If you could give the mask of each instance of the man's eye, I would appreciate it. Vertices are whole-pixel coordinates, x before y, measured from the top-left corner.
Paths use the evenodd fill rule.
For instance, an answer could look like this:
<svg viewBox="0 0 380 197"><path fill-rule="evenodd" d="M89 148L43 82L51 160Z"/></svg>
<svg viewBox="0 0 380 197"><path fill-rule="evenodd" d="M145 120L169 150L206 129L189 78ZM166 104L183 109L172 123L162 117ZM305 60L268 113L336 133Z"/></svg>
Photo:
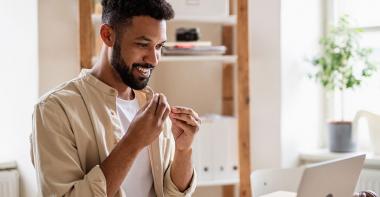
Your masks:
<svg viewBox="0 0 380 197"><path fill-rule="evenodd" d="M162 44L159 45L158 46L157 44L156 49L160 49L165 46Z"/></svg>
<svg viewBox="0 0 380 197"><path fill-rule="evenodd" d="M138 46L141 47L145 48L148 47L148 44L144 43L137 43Z"/></svg>

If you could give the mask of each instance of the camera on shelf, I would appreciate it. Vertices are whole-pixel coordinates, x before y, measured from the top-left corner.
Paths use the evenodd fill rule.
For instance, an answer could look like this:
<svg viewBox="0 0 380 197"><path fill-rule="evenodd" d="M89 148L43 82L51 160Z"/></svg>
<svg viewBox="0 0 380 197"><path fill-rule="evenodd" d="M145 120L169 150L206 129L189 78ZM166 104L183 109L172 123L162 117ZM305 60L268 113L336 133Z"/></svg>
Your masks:
<svg viewBox="0 0 380 197"><path fill-rule="evenodd" d="M200 38L200 33L199 28L179 28L177 29L176 30L176 41L198 41Z"/></svg>

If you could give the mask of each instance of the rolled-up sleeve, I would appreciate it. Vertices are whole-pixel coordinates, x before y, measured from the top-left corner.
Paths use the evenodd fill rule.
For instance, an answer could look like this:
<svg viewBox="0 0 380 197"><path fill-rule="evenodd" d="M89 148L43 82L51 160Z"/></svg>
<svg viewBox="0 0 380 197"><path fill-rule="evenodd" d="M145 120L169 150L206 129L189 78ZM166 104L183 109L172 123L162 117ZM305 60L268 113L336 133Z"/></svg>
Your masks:
<svg viewBox="0 0 380 197"><path fill-rule="evenodd" d="M33 129L31 141L32 145L32 155L37 174L38 183L43 196L66 196L70 197L97 196L106 196L106 180L104 175L99 166L95 166L87 172L82 167L79 157L74 134L64 110L59 103L53 100L47 100L36 105L33 117Z"/></svg>
<svg viewBox="0 0 380 197"><path fill-rule="evenodd" d="M194 192L196 188L197 175L195 169L193 169L193 174L191 182L189 186L185 191L181 192L178 188L173 182L171 178L171 172L170 174L171 169L171 165L169 165L169 166L165 173L164 178L164 190L165 196L176 197L190 197Z"/></svg>

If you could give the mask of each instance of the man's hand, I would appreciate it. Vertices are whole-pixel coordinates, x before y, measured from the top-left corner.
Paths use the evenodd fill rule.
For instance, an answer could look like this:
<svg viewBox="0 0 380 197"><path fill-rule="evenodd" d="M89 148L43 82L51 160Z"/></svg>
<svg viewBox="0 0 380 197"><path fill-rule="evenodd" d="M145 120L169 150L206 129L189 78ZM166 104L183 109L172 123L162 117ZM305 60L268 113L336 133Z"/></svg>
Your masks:
<svg viewBox="0 0 380 197"><path fill-rule="evenodd" d="M170 108L164 95L160 94L157 94L139 110L129 126L127 133L119 142L104 161L100 165L100 167L103 172L106 179L107 189L107 196L114 196L127 175L135 159L139 153L145 146L149 145L158 137L162 130L164 122L170 112Z"/></svg>
<svg viewBox="0 0 380 197"><path fill-rule="evenodd" d="M164 123L170 111L170 107L165 96L162 94L155 94L150 101L145 104L137 113L135 117L132 121L129 127L127 132L126 137L130 139L129 142L134 144L136 148L141 149L149 145L158 137L161 132L163 128Z"/></svg>
<svg viewBox="0 0 380 197"><path fill-rule="evenodd" d="M176 151L186 151L191 149L192 145L195 135L198 131L201 123L201 121L198 115L195 111L190 108L176 106L171 108L171 112L169 116L172 122L172 131L174 136L176 147Z"/></svg>
<svg viewBox="0 0 380 197"><path fill-rule="evenodd" d="M171 171L171 178L173 182L181 192L185 191L188 188L193 176L193 169L191 160L192 152L192 145L195 135L198 131L201 123L201 121L197 113L193 110L189 108L181 107L172 107L169 116L172 122L172 131L175 141L175 153Z"/></svg>

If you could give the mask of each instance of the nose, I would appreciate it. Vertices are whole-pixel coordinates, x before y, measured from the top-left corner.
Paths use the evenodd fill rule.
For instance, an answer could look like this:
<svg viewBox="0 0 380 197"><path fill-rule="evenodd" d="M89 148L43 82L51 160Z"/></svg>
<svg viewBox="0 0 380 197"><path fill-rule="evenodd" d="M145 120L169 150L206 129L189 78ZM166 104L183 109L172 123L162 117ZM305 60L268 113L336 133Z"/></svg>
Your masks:
<svg viewBox="0 0 380 197"><path fill-rule="evenodd" d="M145 62L152 65L156 66L158 63L160 56L161 56L160 51L153 48L154 49L150 49L148 53L146 54L144 58L144 62Z"/></svg>

